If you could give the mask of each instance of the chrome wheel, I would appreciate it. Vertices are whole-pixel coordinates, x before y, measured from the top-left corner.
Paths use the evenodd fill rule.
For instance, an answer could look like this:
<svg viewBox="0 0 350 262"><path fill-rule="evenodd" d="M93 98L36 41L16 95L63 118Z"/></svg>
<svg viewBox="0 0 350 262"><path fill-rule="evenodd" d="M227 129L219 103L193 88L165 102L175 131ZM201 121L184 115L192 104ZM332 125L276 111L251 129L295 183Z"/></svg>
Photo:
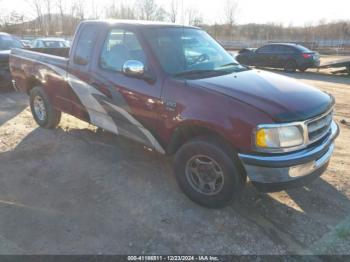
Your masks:
<svg viewBox="0 0 350 262"><path fill-rule="evenodd" d="M187 180L194 189L202 194L209 195L214 195L219 193L222 189L224 185L224 175L222 169L218 163L209 156L199 155L194 156L187 162L185 171Z"/></svg>
<svg viewBox="0 0 350 262"><path fill-rule="evenodd" d="M35 96L35 97L33 101L33 105L35 114L37 118L41 121L45 121L47 117L47 114L45 104L43 98L40 96Z"/></svg>

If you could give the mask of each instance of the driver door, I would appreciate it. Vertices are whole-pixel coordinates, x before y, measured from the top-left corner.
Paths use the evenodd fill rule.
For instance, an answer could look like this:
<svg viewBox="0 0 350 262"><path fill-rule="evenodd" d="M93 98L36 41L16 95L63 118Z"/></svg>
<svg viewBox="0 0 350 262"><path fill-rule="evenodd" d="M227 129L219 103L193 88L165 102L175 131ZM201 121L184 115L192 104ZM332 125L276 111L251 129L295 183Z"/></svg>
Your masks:
<svg viewBox="0 0 350 262"><path fill-rule="evenodd" d="M156 150L161 152L162 150L156 139L153 136L159 120L159 108L162 104L160 99L161 95L161 81L147 81L143 79L129 77L123 74L123 66L126 61L131 60L136 60L143 63L147 72L152 72L147 53L139 40L136 32L121 28L113 28L107 32L104 42L101 47L102 51L98 54L97 63L91 68L90 83L102 93L96 96L108 115L112 120L116 128L116 133L128 137Z"/></svg>

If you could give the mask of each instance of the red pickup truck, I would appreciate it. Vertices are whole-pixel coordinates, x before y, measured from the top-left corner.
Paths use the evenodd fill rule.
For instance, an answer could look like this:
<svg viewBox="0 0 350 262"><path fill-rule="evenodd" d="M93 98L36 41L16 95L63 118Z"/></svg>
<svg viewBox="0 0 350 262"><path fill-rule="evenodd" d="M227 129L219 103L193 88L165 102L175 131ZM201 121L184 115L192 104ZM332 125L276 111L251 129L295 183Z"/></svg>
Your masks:
<svg viewBox="0 0 350 262"><path fill-rule="evenodd" d="M318 177L326 170L334 148L334 141L339 133L338 125L333 121L333 109L335 102L332 96L317 89L284 76L268 72L253 70L240 64L204 31L197 28L162 23L119 21L84 21L78 27L71 49L56 55L13 48L10 57L10 67L15 88L28 93L33 116L38 125L45 128L55 128L60 121L62 111L113 133L135 140L162 154L174 155L175 172L180 187L191 200L208 207L220 207L237 197L248 178L259 189L266 192L278 191L302 185Z"/></svg>

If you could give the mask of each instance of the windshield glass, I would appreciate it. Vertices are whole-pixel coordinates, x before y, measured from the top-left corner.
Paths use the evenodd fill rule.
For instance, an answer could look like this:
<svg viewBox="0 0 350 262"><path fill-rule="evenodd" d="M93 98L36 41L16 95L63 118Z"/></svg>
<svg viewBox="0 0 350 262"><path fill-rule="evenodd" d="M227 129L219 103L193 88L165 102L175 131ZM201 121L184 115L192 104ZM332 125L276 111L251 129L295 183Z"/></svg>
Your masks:
<svg viewBox="0 0 350 262"><path fill-rule="evenodd" d="M164 70L171 75L184 75L193 73L227 72L227 73L244 70L246 68L242 66L212 38L205 32L201 30L188 28L163 28L159 29L154 29L145 31L145 36Z"/></svg>
<svg viewBox="0 0 350 262"><path fill-rule="evenodd" d="M13 48L22 48L22 45L19 40L16 39L10 36L6 36L8 35L4 36L0 36L0 50L9 50Z"/></svg>

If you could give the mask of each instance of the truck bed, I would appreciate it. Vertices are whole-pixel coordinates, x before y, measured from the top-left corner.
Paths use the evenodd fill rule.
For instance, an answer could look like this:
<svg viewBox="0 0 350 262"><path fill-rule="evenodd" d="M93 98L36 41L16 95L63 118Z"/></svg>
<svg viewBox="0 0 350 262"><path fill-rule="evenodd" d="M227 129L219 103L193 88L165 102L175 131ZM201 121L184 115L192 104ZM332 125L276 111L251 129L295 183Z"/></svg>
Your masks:
<svg viewBox="0 0 350 262"><path fill-rule="evenodd" d="M46 54L63 57L68 58L69 56L70 48L26 48L26 50Z"/></svg>
<svg viewBox="0 0 350 262"><path fill-rule="evenodd" d="M12 76L16 83L16 88L22 91L26 92L29 87L28 81L31 79L37 79L37 80L41 78L41 72L43 69L64 78L67 72L69 58L65 57L32 50L20 49L12 49L11 51L9 64ZM48 76L47 72L45 75Z"/></svg>

